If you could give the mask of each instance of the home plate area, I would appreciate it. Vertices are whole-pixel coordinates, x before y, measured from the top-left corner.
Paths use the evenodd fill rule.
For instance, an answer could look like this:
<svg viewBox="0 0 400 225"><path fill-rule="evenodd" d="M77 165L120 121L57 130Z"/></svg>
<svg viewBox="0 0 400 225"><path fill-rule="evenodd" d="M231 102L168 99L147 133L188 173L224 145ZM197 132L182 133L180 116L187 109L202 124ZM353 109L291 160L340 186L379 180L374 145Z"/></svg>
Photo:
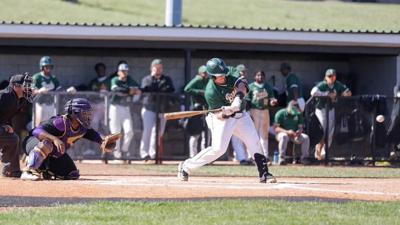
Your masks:
<svg viewBox="0 0 400 225"><path fill-rule="evenodd" d="M138 196L152 198L201 198L224 197L261 197L265 198L272 197L308 197L327 198L369 200L400 200L400 188L396 187L399 182L397 179L381 179L327 178L278 178L278 183L272 184L263 184L257 183L257 178L247 177L191 177L188 182L179 181L175 176L140 176L118 177L95 177L87 176L86 179L81 181L83 184L114 188L117 187L127 190L131 189L136 190L142 190Z"/></svg>

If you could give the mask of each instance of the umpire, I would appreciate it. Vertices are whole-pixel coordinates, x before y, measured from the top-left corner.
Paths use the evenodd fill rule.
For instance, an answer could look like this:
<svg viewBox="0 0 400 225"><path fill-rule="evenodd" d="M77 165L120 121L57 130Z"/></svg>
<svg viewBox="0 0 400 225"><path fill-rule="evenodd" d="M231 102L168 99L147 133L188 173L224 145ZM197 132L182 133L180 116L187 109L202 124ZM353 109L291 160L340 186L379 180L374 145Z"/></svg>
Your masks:
<svg viewBox="0 0 400 225"><path fill-rule="evenodd" d="M27 73L23 75L19 74L13 75L10 79L9 86L0 91L0 144L2 168L2 176L20 178L21 172L19 162L19 137L15 134L13 129L11 126L11 120L25 105L32 101L32 88L31 90L32 77Z"/></svg>

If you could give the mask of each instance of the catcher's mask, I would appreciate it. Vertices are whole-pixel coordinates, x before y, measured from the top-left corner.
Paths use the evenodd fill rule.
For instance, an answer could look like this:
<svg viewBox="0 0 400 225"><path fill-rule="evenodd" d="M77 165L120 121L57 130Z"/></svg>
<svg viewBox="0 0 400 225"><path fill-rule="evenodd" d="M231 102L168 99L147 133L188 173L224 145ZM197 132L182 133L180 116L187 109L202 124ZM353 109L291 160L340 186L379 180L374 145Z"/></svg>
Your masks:
<svg viewBox="0 0 400 225"><path fill-rule="evenodd" d="M24 77L25 75L23 84L24 90L24 96L27 101L31 103L34 101L34 97L32 87L32 77L27 71L24 75Z"/></svg>
<svg viewBox="0 0 400 225"><path fill-rule="evenodd" d="M65 112L69 117L74 118L84 127L86 128L90 128L91 123L92 119L92 108L88 100L84 98L76 98L69 100L65 105Z"/></svg>
<svg viewBox="0 0 400 225"><path fill-rule="evenodd" d="M10 79L10 85L16 86L19 87L23 87L23 97L26 98L27 101L31 103L33 102L34 98L32 90L32 77L28 74L30 73L27 73L23 74L17 74L13 75Z"/></svg>

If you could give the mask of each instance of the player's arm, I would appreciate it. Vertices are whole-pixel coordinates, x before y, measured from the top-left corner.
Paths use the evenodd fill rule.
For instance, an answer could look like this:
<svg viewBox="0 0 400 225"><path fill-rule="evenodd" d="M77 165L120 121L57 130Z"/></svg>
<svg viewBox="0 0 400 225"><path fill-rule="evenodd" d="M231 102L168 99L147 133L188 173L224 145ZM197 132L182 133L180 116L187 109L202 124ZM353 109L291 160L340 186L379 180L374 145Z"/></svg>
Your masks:
<svg viewBox="0 0 400 225"><path fill-rule="evenodd" d="M82 137L84 138L91 141L95 142L99 144L101 144L103 140L101 136L98 132L93 129L88 129L84 136Z"/></svg>
<svg viewBox="0 0 400 225"><path fill-rule="evenodd" d="M57 137L56 136L51 134L42 127L38 127L33 130L32 135L39 139L40 141L47 140L51 141L60 153L63 154L65 153L65 146L63 142Z"/></svg>
<svg viewBox="0 0 400 225"><path fill-rule="evenodd" d="M347 97L352 95L352 93L348 87L346 85L339 82L338 82L340 86L341 90L341 96L343 96Z"/></svg>
<svg viewBox="0 0 400 225"><path fill-rule="evenodd" d="M330 91L321 91L320 88L321 83L319 83L319 84L313 87L310 94L312 95L310 96L328 96L329 92Z"/></svg>
<svg viewBox="0 0 400 225"><path fill-rule="evenodd" d="M239 79L235 84L236 93L234 98L230 106L223 106L222 109L222 114L226 115L227 116L232 115L232 114L241 110L241 106L245 96L248 93L249 89L247 83L244 79Z"/></svg>
<svg viewBox="0 0 400 225"><path fill-rule="evenodd" d="M204 96L205 89L204 91L204 89L200 89L196 87L196 79L192 79L186 86L185 85L184 92L192 95L197 95Z"/></svg>
<svg viewBox="0 0 400 225"><path fill-rule="evenodd" d="M292 130L287 130L281 127L279 123L275 123L273 126L276 134L283 132L292 137L292 136L296 136L294 135L297 133Z"/></svg>

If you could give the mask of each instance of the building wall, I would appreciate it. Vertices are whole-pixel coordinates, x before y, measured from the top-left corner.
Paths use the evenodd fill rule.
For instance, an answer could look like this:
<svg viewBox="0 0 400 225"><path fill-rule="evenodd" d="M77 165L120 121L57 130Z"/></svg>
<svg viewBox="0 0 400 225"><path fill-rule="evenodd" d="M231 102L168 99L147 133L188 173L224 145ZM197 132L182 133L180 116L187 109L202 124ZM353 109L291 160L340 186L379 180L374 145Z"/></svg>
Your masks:
<svg viewBox="0 0 400 225"><path fill-rule="evenodd" d="M350 70L351 76L355 77L355 87L353 92L356 94L382 94L390 96L394 95L393 94L393 88L396 83L398 73L396 64L398 64L398 60L397 57L391 56L366 56L364 57L354 57L350 59Z"/></svg>

